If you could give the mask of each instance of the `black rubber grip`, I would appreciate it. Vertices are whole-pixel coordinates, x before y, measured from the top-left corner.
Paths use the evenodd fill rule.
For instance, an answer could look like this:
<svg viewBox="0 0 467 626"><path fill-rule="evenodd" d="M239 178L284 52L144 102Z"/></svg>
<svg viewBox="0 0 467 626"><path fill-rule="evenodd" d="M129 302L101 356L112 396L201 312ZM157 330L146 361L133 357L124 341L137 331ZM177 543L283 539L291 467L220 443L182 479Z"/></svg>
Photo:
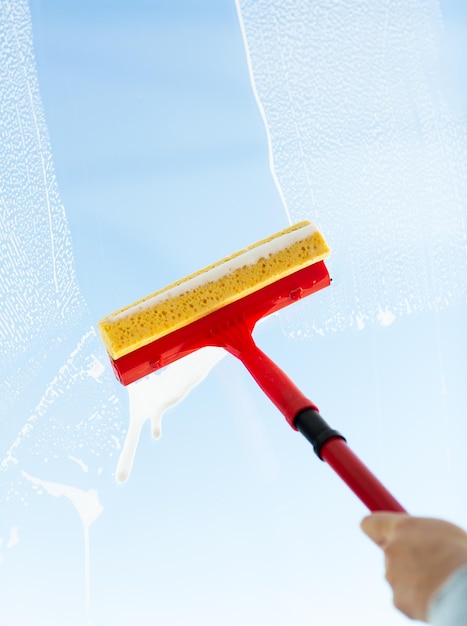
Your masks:
<svg viewBox="0 0 467 626"><path fill-rule="evenodd" d="M325 442L332 438L339 438L346 441L344 437L337 431L330 427L317 411L310 408L302 411L297 415L294 422L296 427L312 445L317 456L322 460L321 453L321 448Z"/></svg>

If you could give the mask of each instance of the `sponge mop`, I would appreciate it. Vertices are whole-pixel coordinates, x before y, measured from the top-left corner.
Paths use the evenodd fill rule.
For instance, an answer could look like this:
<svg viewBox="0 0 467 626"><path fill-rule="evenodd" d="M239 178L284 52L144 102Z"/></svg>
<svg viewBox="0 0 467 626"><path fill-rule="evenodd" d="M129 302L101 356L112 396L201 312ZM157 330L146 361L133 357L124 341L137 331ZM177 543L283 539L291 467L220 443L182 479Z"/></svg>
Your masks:
<svg viewBox="0 0 467 626"><path fill-rule="evenodd" d="M322 235L308 222L301 222L226 258L206 268L108 316L99 323L99 329L110 356L117 359L143 346L183 327L224 306L240 299L296 271L326 258L330 251Z"/></svg>
<svg viewBox="0 0 467 626"><path fill-rule="evenodd" d="M98 327L117 377L125 386L205 346L221 346L241 360L263 390L283 414L292 428L301 432L312 444L318 456L334 469L370 510L390 510L404 512L403 508L353 453L340 433L330 428L320 415L315 404L308 399L273 361L257 347L252 338L252 332L257 321L293 302L330 285L330 277L323 260L331 253L322 234L309 221L303 221L228 257L133 304L113 313L100 321Z"/></svg>

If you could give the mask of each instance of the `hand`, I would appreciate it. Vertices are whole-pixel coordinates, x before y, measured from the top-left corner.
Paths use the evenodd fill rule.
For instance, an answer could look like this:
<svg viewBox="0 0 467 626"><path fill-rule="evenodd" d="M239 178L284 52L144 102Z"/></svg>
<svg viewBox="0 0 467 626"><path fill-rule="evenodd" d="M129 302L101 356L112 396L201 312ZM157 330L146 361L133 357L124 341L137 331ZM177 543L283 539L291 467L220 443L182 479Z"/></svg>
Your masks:
<svg viewBox="0 0 467 626"><path fill-rule="evenodd" d="M385 552L386 570L386 578L392 587L394 603L397 608L410 618L426 621L430 601L435 593L454 571L467 563L467 533L460 528L448 522L435 519L411 517L405 514L380 512L366 517L361 524L362 530Z"/></svg>

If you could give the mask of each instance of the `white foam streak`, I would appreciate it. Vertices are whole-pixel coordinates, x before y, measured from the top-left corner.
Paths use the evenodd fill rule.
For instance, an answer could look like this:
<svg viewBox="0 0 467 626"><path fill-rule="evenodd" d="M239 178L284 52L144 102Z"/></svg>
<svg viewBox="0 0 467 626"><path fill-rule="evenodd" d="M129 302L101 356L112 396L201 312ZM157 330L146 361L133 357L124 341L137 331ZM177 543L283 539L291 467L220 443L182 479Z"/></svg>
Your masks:
<svg viewBox="0 0 467 626"><path fill-rule="evenodd" d="M18 528L15 526L11 528L9 540L6 546L7 549L11 549L16 546L19 542L19 539Z"/></svg>
<svg viewBox="0 0 467 626"><path fill-rule="evenodd" d="M381 307L380 309L377 317L379 322L382 326L388 326L392 324L395 320L396 318L394 314L388 309L383 310Z"/></svg>
<svg viewBox="0 0 467 626"><path fill-rule="evenodd" d="M235 4L243 41L245 47L247 64L250 79L253 93L255 99L264 125L267 140L269 165L270 171L285 210L289 224L293 222L292 217L283 190L276 172L273 147L269 126L264 108L256 85L255 76L251 60L251 56L248 51L248 38L247 38L239 0L235 0Z"/></svg>
<svg viewBox="0 0 467 626"><path fill-rule="evenodd" d="M206 347L175 362L159 373L155 373L128 386L130 422L123 448L117 465L116 476L118 482L125 482L129 477L132 467L142 428L146 420L150 419L153 437L157 438L161 436L162 419L165 412L170 408L175 406L183 400L187 394L203 380L218 361L226 354L222 348Z"/></svg>
<svg viewBox="0 0 467 626"><path fill-rule="evenodd" d="M79 465L82 470L87 473L89 469L87 464L81 459L79 459L71 455L68 455L68 459L69 459Z"/></svg>
<svg viewBox="0 0 467 626"><path fill-rule="evenodd" d="M81 520L83 526L85 557L85 577L86 599L86 607L88 611L90 607L90 573L89 550L89 528L102 513L103 507L100 502L97 490L93 489L85 491L68 485L47 481L34 477L22 470L21 475L32 483L36 487L41 487L50 495L57 498L62 496L68 499L74 506Z"/></svg>
<svg viewBox="0 0 467 626"><path fill-rule="evenodd" d="M98 492L93 489L86 491L71 486L39 479L30 475L22 470L21 475L35 485L40 486L50 495L57 498L63 496L71 501L79 515L85 529L88 529L91 525L99 516L102 512L103 508L99 501Z"/></svg>

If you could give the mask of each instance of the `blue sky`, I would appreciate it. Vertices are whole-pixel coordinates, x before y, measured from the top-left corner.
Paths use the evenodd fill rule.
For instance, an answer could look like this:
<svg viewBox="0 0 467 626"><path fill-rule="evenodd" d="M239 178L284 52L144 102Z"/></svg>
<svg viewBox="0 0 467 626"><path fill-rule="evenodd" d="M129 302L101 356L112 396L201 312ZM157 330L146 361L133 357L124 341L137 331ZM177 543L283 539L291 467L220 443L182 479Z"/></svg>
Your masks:
<svg viewBox="0 0 467 626"><path fill-rule="evenodd" d="M215 368L207 380L165 418L162 439L155 443L145 427L129 483L117 485L113 476L119 450L107 443L122 439L128 411L126 395L107 371L105 397L98 399L95 387L72 387L57 410L26 442L19 467L38 478L98 491L104 511L90 529L91 609L86 613L83 532L78 514L67 498L40 497L27 485L10 487L10 473L1 486L12 497L2 500L0 581L4 590L0 615L7 624L161 624L332 625L337 623L394 626L407 622L390 607L390 594L382 578L382 558L357 527L366 509L314 455L308 444L288 427L238 363L228 357ZM287 217L269 169L267 135L250 82L245 49L233 1L143 2L30 0L36 65L57 183L71 235L76 279L90 322L287 225ZM464 457L467 348L464 293L448 308L397 317L391 326L368 323L361 332L353 326L300 341L290 337L310 319L310 305L305 303L257 328L258 342L315 401L328 421L346 435L350 444L412 513L445 517L467 527L467 505L463 496L467 469ZM461 2L441 3L449 39L443 57L450 105L467 111L465 49L461 44L467 10ZM54 355L30 376L27 391L9 405L15 420L21 424L62 362ZM100 443L98 429L64 431L66 419L79 426L79 417L96 403L102 411L114 395L120 408L110 411ZM340 262L334 264L336 292L351 301L353 285L339 285ZM319 221L329 239L337 238L332 219L322 212ZM19 544L6 548L11 527L18 528ZM90 470L85 474L69 456L87 461ZM65 339L71 350L76 344L74 334ZM96 341L90 349L101 358ZM318 307L327 306L324 293ZM11 437L5 420L6 441Z"/></svg>
<svg viewBox="0 0 467 626"><path fill-rule="evenodd" d="M236 235L239 220L254 220L253 242L266 229L261 222L265 214L275 219L273 230L283 225L283 213L268 171L267 150L263 127L250 87L243 45L232 2L204 3L173 5L169 3L133 5L118 3L95 12L92 4L72 8L55 3L32 3L33 16L44 29L44 38L35 42L37 59L42 59L44 88L50 97L46 114L53 144L64 158L56 172L70 191L70 226L81 230L89 223L94 225L74 248L83 289L95 294L94 284L98 279L104 300L95 313L96 317L107 314L109 302L114 309L122 303L115 288L122 282L134 284L134 298L155 288L152 273L163 265L169 281L186 272L184 249L193 270L247 243ZM126 259L143 250L140 271L130 270ZM211 236L213 223L221 214L223 222L222 237ZM86 42L84 57L79 52L84 38ZM174 238L181 242L177 250L171 245ZM246 208L247 202L256 207L253 213Z"/></svg>

